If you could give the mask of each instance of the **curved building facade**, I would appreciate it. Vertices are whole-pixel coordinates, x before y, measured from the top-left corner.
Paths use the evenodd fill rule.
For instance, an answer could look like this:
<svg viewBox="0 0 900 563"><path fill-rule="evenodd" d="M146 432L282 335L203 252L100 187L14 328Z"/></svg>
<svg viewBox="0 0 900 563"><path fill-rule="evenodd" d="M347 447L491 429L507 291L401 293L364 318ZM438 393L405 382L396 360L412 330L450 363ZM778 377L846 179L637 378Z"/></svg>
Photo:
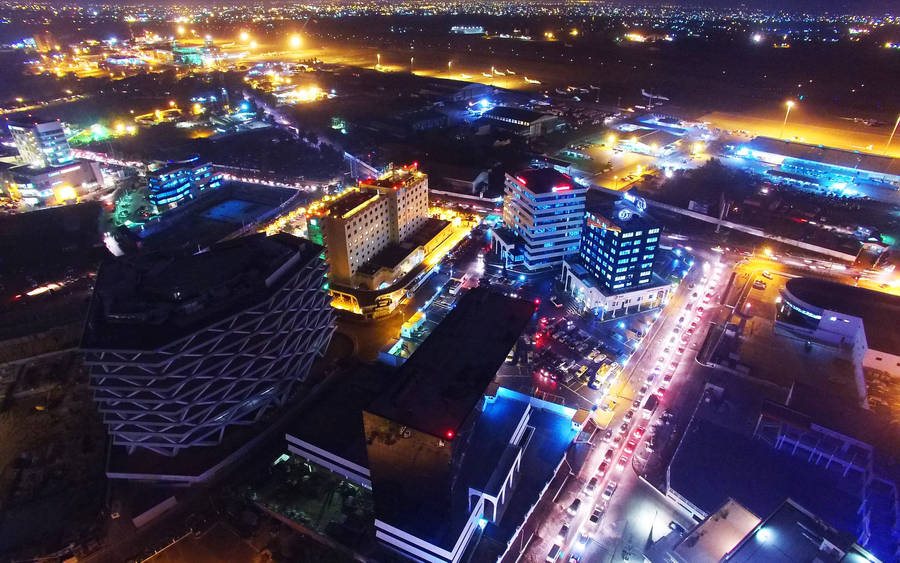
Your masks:
<svg viewBox="0 0 900 563"><path fill-rule="evenodd" d="M188 448L218 445L229 426L254 424L268 408L285 404L296 384L306 379L315 360L326 350L334 330L334 319L325 285L327 270L321 246L283 233L269 237L259 234L222 243L201 254L176 256L159 254L119 258L101 266L82 344L96 403L115 445L125 447L129 453L141 448L171 457Z"/></svg>

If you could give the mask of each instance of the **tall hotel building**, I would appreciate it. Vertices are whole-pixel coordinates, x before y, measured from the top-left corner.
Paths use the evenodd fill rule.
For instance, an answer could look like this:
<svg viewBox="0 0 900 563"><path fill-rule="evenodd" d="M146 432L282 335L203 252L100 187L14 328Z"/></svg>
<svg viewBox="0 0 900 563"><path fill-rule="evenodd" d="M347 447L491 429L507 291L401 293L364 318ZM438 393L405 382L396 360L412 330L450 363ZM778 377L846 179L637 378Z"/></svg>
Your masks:
<svg viewBox="0 0 900 563"><path fill-rule="evenodd" d="M328 203L316 216L309 219L312 237L316 238L313 232L320 232L326 247L328 259L331 269L330 277L339 283L350 284L359 270L390 244L398 244L407 239L429 221L428 212L428 178L414 165L390 169L380 177L363 180L348 193Z"/></svg>
<svg viewBox="0 0 900 563"><path fill-rule="evenodd" d="M572 178L551 168L524 170L515 175L506 175L503 214L504 227L493 232L495 248L508 262L518 263L528 272L543 271L561 265L565 257L578 252L584 217L586 188L575 183Z"/></svg>
<svg viewBox="0 0 900 563"><path fill-rule="evenodd" d="M255 424L268 409L285 405L297 385L306 379L315 360L326 350L334 330L334 316L325 286L327 268L319 245L282 233L269 237L259 234L221 243L200 254L143 254L114 259L101 265L81 345L95 400L114 445L130 453L142 451L170 457L193 448L219 445L229 427Z"/></svg>

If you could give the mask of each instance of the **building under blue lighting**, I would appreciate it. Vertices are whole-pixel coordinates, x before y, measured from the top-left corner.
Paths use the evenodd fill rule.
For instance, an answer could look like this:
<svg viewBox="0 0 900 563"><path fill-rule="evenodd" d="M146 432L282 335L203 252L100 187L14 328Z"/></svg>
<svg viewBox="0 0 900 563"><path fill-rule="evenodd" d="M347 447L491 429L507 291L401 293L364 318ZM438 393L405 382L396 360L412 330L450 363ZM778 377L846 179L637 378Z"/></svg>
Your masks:
<svg viewBox="0 0 900 563"><path fill-rule="evenodd" d="M149 201L160 211L176 206L187 199L191 199L204 190L218 188L222 182L221 177L213 171L212 167L208 162L200 160L198 156L186 160L171 162L160 168L149 173L148 178Z"/></svg>
<svg viewBox="0 0 900 563"><path fill-rule="evenodd" d="M627 193L622 198L616 199L598 194L588 202L579 254L566 259L563 265L563 278L565 287L584 307L600 314L630 307L647 308L661 304L669 292L669 285L653 272L658 252L661 225L646 213L646 201Z"/></svg>

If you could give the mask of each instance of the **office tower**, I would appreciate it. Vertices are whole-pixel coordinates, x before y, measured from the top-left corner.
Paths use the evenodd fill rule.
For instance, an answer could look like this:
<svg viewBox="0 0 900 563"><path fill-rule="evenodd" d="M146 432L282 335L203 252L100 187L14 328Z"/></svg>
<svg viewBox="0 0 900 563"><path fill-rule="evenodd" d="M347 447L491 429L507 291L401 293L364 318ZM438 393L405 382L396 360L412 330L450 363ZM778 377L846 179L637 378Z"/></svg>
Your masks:
<svg viewBox="0 0 900 563"><path fill-rule="evenodd" d="M39 123L9 123L8 127L24 164L34 167L55 167L71 163L73 159L68 141L61 123L57 121Z"/></svg>
<svg viewBox="0 0 900 563"><path fill-rule="evenodd" d="M532 272L544 270L561 265L564 257L578 253L583 224L586 188L575 183L572 178L551 168L524 170L515 175L506 175L503 214L504 228L495 231L503 246L501 254L515 255L513 262L520 262L526 271Z"/></svg>

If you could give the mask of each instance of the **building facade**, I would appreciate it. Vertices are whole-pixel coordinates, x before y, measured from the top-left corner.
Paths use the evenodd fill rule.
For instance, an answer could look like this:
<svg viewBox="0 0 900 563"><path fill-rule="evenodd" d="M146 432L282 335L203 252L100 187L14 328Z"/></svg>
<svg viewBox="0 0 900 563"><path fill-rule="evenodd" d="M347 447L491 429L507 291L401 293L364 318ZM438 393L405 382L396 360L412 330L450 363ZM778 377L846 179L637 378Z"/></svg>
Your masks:
<svg viewBox="0 0 900 563"><path fill-rule="evenodd" d="M222 182L220 175L214 172L210 164L196 156L182 161L169 162L148 174L148 181L149 201L160 211L174 207L180 203L193 198L206 189L214 189L220 187Z"/></svg>
<svg viewBox="0 0 900 563"><path fill-rule="evenodd" d="M71 163L74 159L62 124L56 121L41 123L9 123L8 127L18 151L23 164L34 167L58 167Z"/></svg>
<svg viewBox="0 0 900 563"><path fill-rule="evenodd" d="M506 175L503 214L505 230L495 231L494 238L499 239L501 255L510 253L514 247L521 253L521 265L528 272L544 271L560 266L566 256L577 254L582 234L587 189L575 183L572 178L551 168L525 170L515 175ZM511 234L516 240L508 240Z"/></svg>
<svg viewBox="0 0 900 563"><path fill-rule="evenodd" d="M218 445L229 427L256 423L268 409L284 405L298 384L306 379L314 361L325 352L334 330L334 316L325 286L326 267L321 246L280 232L272 237L257 234L218 244L205 252L193 255L144 254L114 259L101 266L81 346L95 400L114 445L132 453L141 449L169 457L188 449Z"/></svg>
<svg viewBox="0 0 900 563"><path fill-rule="evenodd" d="M644 310L664 304L671 290L670 286L654 274L661 230L661 226L647 214L645 200L626 193L618 199L597 196L588 203L579 254L564 261L562 277L565 289L585 308L601 315L612 313L625 309Z"/></svg>
<svg viewBox="0 0 900 563"><path fill-rule="evenodd" d="M640 198L623 199L614 204L599 206L586 212L585 223L579 257L586 270L598 279L607 292L624 292L650 284L659 241L661 227L645 215L646 203Z"/></svg>

